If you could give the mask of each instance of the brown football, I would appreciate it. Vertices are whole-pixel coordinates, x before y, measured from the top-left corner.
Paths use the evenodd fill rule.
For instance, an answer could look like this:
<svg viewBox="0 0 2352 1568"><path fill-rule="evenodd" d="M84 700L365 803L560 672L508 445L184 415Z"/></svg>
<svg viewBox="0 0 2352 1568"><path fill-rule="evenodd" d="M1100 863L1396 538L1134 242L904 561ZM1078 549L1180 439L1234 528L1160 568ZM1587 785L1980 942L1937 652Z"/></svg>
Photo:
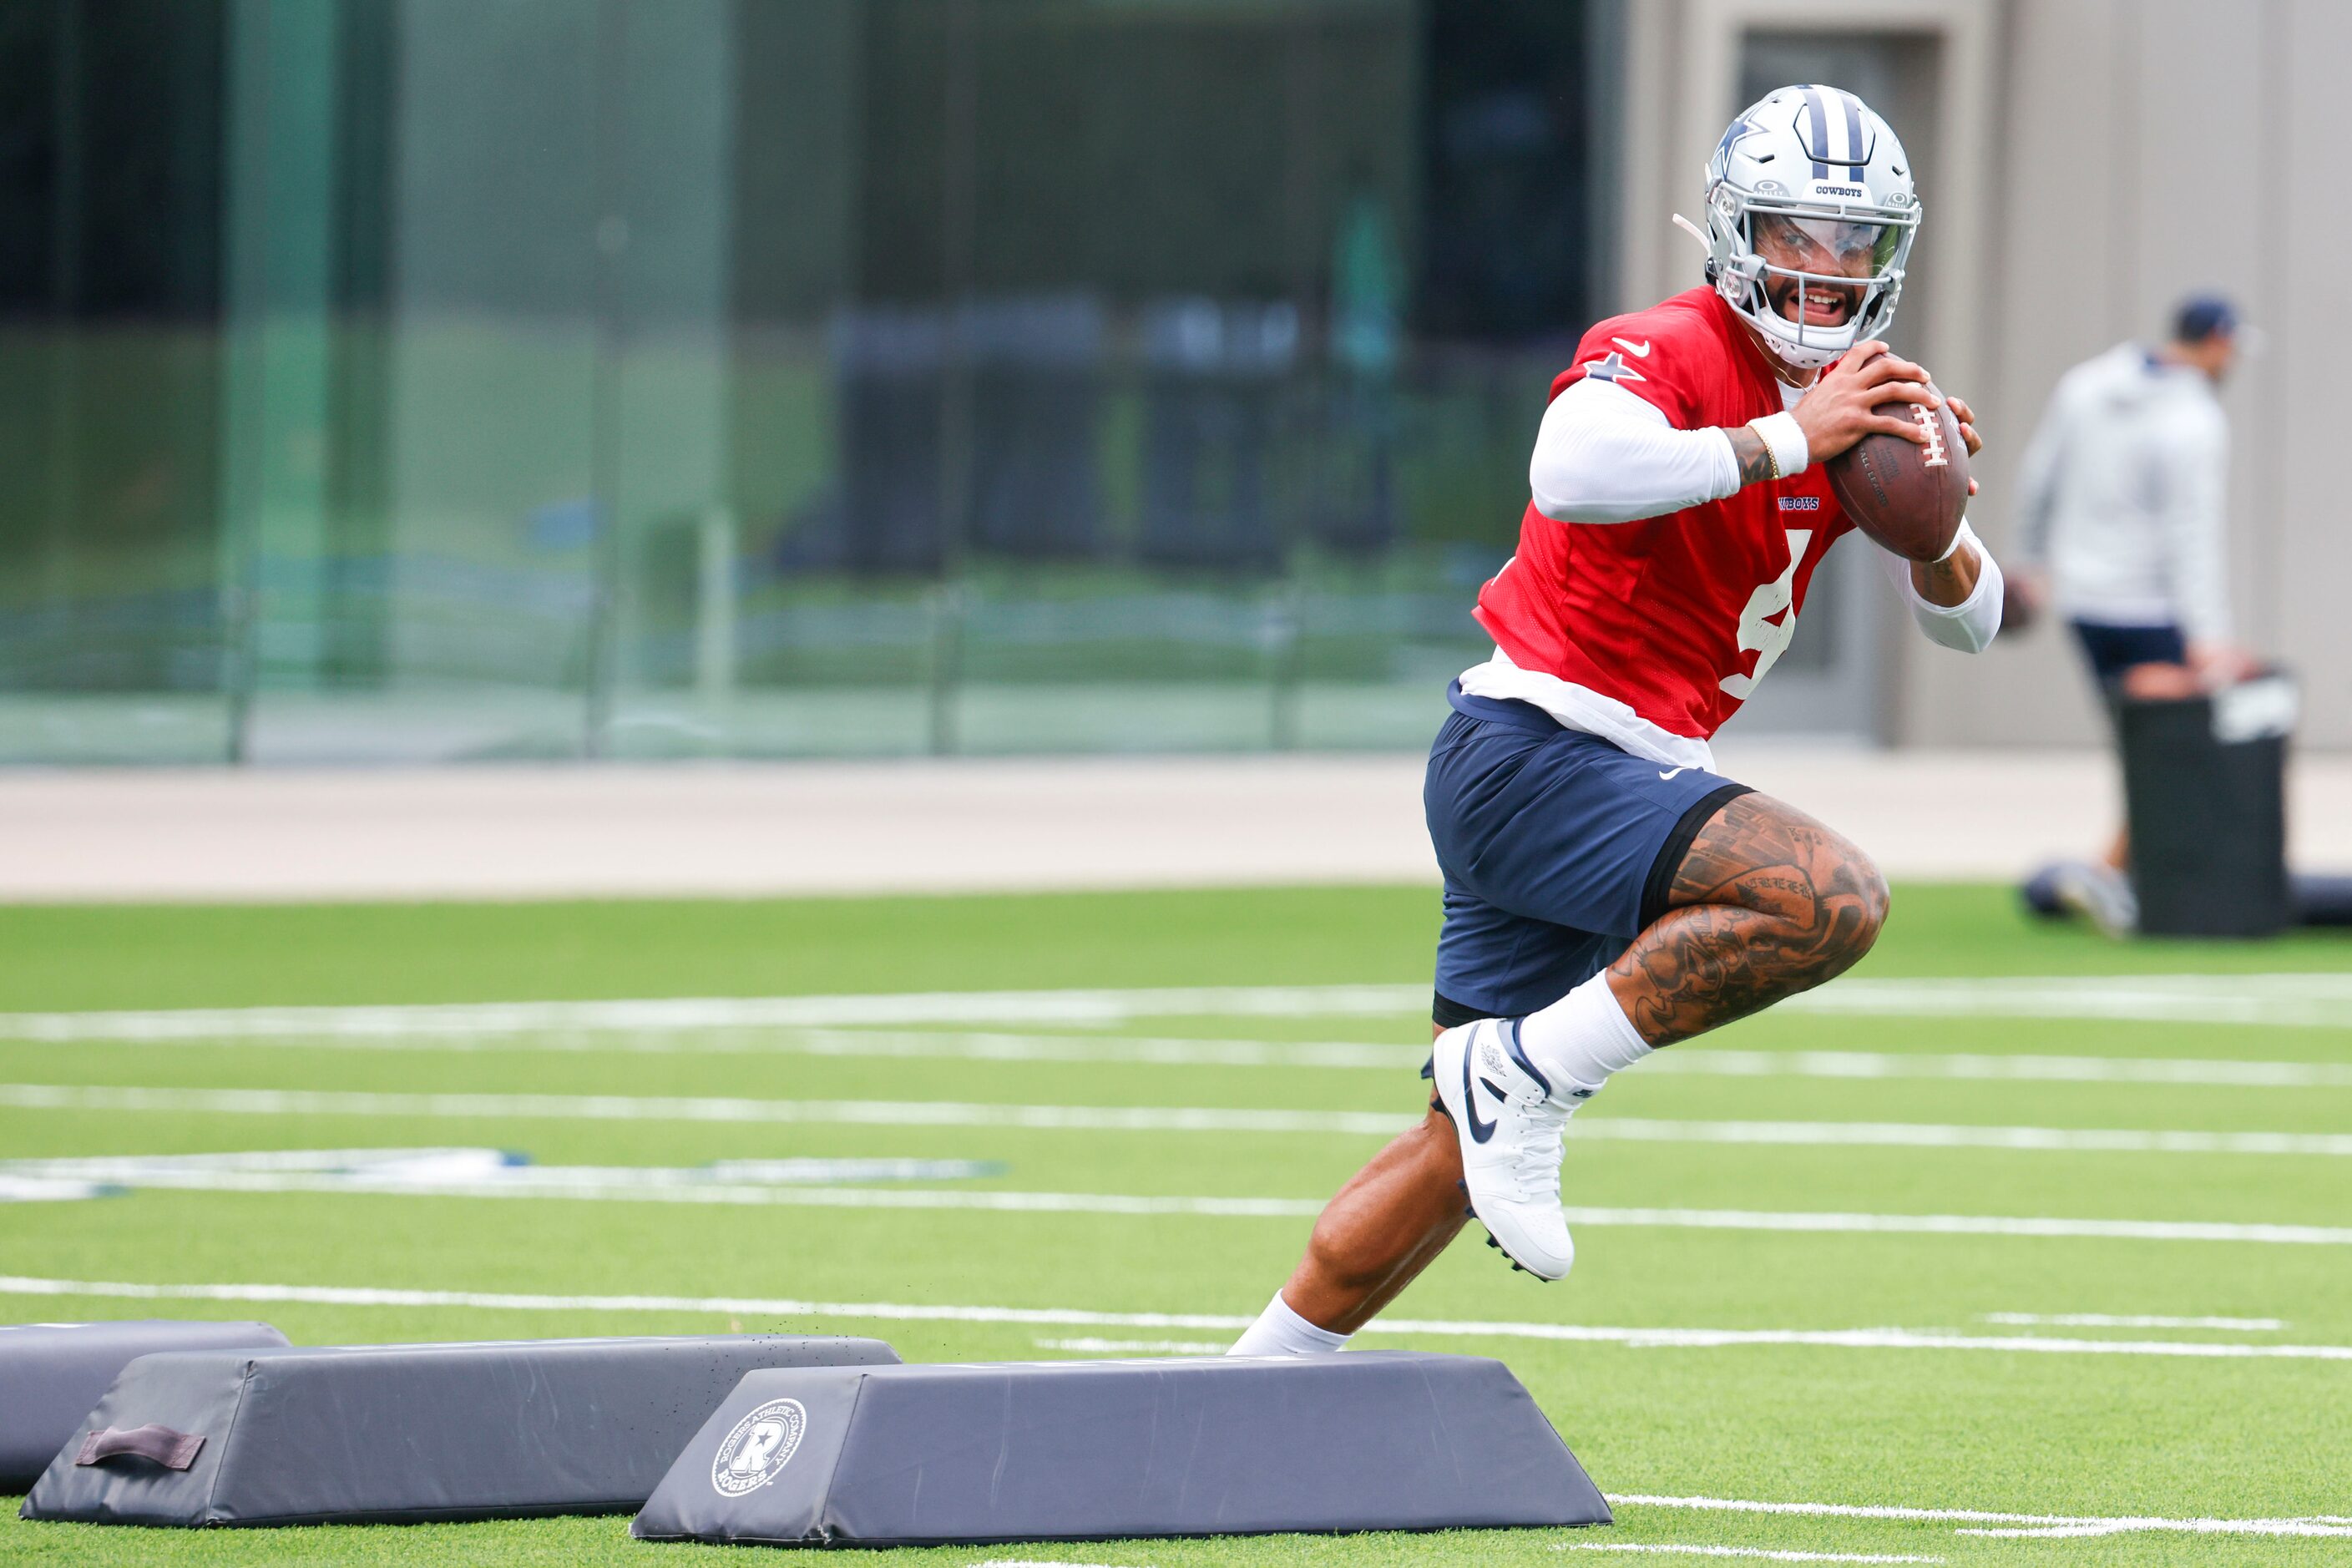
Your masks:
<svg viewBox="0 0 2352 1568"><path fill-rule="evenodd" d="M1918 421L1930 437L1925 446L1895 435L1873 432L1825 464L1827 479L1844 510L1863 531L1894 553L1917 561L1933 561L1948 550L1969 502L1969 458L1957 420L1947 403L1932 411L1922 405L1895 401L1877 405L1875 414Z"/></svg>

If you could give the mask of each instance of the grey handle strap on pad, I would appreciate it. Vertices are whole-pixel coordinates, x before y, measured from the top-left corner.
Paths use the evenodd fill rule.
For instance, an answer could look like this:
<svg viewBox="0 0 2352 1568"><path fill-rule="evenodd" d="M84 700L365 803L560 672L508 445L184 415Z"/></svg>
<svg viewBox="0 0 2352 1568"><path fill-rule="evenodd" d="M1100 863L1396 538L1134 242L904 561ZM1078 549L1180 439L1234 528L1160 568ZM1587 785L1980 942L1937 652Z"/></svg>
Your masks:
<svg viewBox="0 0 2352 1568"><path fill-rule="evenodd" d="M201 1435L183 1433L160 1425L152 1424L131 1429L106 1428L87 1436L74 1462L79 1467L93 1466L110 1458L123 1456L143 1458L175 1472L188 1469L207 1440Z"/></svg>

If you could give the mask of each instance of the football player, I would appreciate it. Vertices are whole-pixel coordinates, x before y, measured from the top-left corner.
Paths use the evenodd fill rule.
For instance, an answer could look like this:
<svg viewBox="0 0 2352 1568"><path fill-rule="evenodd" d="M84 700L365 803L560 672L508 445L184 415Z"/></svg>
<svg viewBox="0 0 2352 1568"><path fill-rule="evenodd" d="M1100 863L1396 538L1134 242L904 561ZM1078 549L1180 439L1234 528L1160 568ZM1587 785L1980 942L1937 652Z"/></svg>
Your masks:
<svg viewBox="0 0 2352 1568"><path fill-rule="evenodd" d="M1426 772L1425 812L1444 880L1430 1112L1350 1179L1317 1221L1303 1261L1233 1352L1255 1355L1335 1351L1425 1268L1475 1215L1513 1265L1550 1281L1569 1272L1574 1251L1559 1195L1566 1121L1612 1077L1645 1056L1835 977L1870 949L1888 911L1887 885L1864 852L1809 816L1715 773L1708 742L1788 647L1819 562L1849 526L1821 466L1874 431L1925 443L1918 422L1873 412L1889 401L1935 405L1927 374L1879 341L1893 319L1921 212L1904 151L1890 126L1850 93L1821 85L1775 90L1732 122L1708 163L1705 200L1707 285L1592 328L1556 383L1535 444L1517 552L1481 591L1475 614L1496 651L1457 680ZM1974 653L1992 640L2002 598L2000 571L1964 521L1942 559L1885 562L1920 628L1937 644ZM1951 400L1969 451L1981 447L1967 405Z"/></svg>

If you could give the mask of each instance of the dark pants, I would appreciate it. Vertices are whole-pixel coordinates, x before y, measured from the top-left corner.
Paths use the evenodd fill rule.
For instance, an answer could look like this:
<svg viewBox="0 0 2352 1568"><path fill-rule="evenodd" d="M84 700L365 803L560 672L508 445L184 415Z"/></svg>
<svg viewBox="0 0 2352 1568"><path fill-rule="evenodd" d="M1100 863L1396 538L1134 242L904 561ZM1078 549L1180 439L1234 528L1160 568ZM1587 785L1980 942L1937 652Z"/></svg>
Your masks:
<svg viewBox="0 0 2352 1568"><path fill-rule="evenodd" d="M2183 664L2187 658L2184 637L2176 624L2158 624L2116 626L2074 620L2070 625L2097 679L2103 685L2112 681L2131 667L2142 664Z"/></svg>

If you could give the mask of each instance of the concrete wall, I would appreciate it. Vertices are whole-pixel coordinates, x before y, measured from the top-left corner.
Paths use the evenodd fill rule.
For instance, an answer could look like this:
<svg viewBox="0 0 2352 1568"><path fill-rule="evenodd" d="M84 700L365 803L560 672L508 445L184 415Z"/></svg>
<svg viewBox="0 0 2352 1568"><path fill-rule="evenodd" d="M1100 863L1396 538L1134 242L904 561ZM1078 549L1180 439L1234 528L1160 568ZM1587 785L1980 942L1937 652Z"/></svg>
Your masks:
<svg viewBox="0 0 2352 1568"><path fill-rule="evenodd" d="M2336 140L2328 104L2352 51L2352 10L2336 0L1643 0L1629 8L1622 302L1637 305L1698 280L1698 249L1667 225L1671 210L1694 211L1703 158L1732 111L1739 39L1750 29L1885 32L1933 41L1938 64L1931 126L1897 125L1935 178L1921 190L1928 215L1913 266L1926 286L1900 329L1947 385L1974 402L1990 445L1977 469L1985 489L1970 516L1999 554L2011 538L2015 462L2061 373L2119 341L2159 333L2175 299L2200 287L2229 291L2267 331L2266 352L2244 364L2225 395L2235 435L2231 490L2233 598L2246 641L2293 664L2305 683L2305 746L2352 748L2352 616L2336 606L2352 569L2352 538L2336 471L2352 395L2333 360L2352 343L2352 311L2336 257L2352 242L2352 209L2332 191ZM1886 647L1895 674L1881 728L1891 740L1917 744L2079 743L2096 725L2084 679L2057 626L2042 626L1970 660L1925 646L1888 618Z"/></svg>

